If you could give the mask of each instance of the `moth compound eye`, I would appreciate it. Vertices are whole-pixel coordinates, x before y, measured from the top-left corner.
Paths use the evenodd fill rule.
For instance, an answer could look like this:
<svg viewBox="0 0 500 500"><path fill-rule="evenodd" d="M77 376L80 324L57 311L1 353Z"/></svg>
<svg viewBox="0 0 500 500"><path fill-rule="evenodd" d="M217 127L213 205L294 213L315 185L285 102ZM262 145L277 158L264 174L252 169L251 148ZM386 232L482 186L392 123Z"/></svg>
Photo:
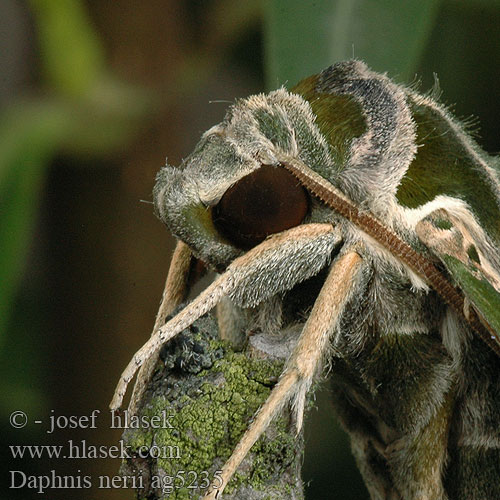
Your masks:
<svg viewBox="0 0 500 500"><path fill-rule="evenodd" d="M294 176L283 168L264 164L262 167L241 179L228 189L214 209L212 214L215 227L224 237L236 246L243 249L248 249L258 244L270 235L298 225L303 221L308 209L308 196L305 190Z"/></svg>

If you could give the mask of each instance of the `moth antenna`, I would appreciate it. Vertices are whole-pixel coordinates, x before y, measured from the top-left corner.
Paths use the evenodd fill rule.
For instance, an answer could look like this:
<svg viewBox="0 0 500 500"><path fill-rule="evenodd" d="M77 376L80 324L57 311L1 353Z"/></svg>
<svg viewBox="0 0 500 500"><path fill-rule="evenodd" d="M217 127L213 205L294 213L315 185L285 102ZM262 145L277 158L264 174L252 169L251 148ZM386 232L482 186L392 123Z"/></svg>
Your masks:
<svg viewBox="0 0 500 500"><path fill-rule="evenodd" d="M324 355L328 350L330 337L347 302L350 298L354 288L352 284L361 268L362 259L357 252L350 251L340 257L332 264L327 278L316 300L308 320L293 352L279 380L266 401L256 414L252 423L241 439L223 468L220 476L222 484L212 484L203 500L214 500L219 498L234 473L253 445L267 428L274 417L291 397L295 397L294 409L296 413L296 421L302 424L305 397L307 389L310 385ZM297 391L297 383L300 387Z"/></svg>
<svg viewBox="0 0 500 500"><path fill-rule="evenodd" d="M289 161L282 163L283 167L292 172L309 191L381 244L419 276L437 292L443 300L447 304L457 312L495 353L500 357L500 343L494 328L475 314L466 319L463 313L463 305L464 297L463 293L455 288L446 275L441 272L430 259L415 250L406 242L372 215L362 211L341 192L334 186L296 158L285 158ZM426 243L432 246L431 242Z"/></svg>
<svg viewBox="0 0 500 500"><path fill-rule="evenodd" d="M153 336L162 325L165 324L166 317L186 298L187 292L187 284L192 258L191 248L179 239L173 253L161 301L151 336ZM140 368L136 380L128 409L130 415L136 414L138 406L153 372L158 358L158 351L148 358Z"/></svg>

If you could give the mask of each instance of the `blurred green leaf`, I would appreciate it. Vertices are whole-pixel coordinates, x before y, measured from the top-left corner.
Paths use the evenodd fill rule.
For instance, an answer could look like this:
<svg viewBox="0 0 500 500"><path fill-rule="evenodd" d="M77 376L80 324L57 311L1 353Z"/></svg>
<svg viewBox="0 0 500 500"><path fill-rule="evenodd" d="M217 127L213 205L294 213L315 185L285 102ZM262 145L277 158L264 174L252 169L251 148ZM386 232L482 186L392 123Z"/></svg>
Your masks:
<svg viewBox="0 0 500 500"><path fill-rule="evenodd" d="M105 155L120 149L129 141L141 122L152 110L153 98L143 90L120 82L107 73L99 41L90 24L82 2L78 0L30 0L40 42L40 53L50 95L31 100L21 99L6 111L0 125L0 338L5 328L21 275L33 226L45 169L55 154L61 151L70 154Z"/></svg>
<svg viewBox="0 0 500 500"><path fill-rule="evenodd" d="M499 8L500 6L500 0L447 0L451 3L454 3L460 6L462 6L467 5L467 4L476 6L479 8L484 7L488 8L490 7L494 7Z"/></svg>
<svg viewBox="0 0 500 500"><path fill-rule="evenodd" d="M127 84L108 75L104 75L83 98L79 99L66 98L54 99L54 106L58 106L69 116L68 127L61 139L60 148L64 153L71 155L81 155L103 157L110 154L119 154L126 146L137 132L139 127L146 117L154 117L156 98L152 90L146 93L145 89Z"/></svg>
<svg viewBox="0 0 500 500"><path fill-rule="evenodd" d="M63 150L68 153L101 156L117 151L136 132L139 119L144 117L150 103L141 91L111 81L107 86L96 88L95 94L85 100L58 98L19 102L5 114L0 124L0 306L0 336L8 318L8 313L20 279L38 202L38 198L46 167L57 152Z"/></svg>
<svg viewBox="0 0 500 500"><path fill-rule="evenodd" d="M2 332L9 318L9 313L21 274L28 246L45 166L64 133L68 123L66 115L49 106L37 104L23 104L7 113L0 124L0 255L0 333Z"/></svg>
<svg viewBox="0 0 500 500"><path fill-rule="evenodd" d="M404 81L411 80L427 42L441 0L421 0L417 2L410 0L317 0L311 3L298 0L270 0L264 3L265 22L267 82L270 89L285 83L294 84L303 78L316 73L338 61L353 58L363 59L374 70L388 73Z"/></svg>
<svg viewBox="0 0 500 500"><path fill-rule="evenodd" d="M39 55L42 61L42 69L49 86L58 91L74 95L81 95L94 85L104 69L104 54L97 35L93 30L83 3L79 0L30 0L31 10L35 17L36 28L40 46Z"/></svg>

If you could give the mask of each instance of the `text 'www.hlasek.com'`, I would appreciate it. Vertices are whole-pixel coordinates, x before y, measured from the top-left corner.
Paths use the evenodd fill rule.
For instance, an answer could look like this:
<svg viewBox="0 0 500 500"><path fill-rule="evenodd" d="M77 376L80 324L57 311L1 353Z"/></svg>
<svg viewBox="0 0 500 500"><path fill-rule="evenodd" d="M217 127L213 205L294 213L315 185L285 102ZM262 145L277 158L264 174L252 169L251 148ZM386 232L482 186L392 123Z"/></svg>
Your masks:
<svg viewBox="0 0 500 500"><path fill-rule="evenodd" d="M9 488L18 490L27 489L43 495L55 490L90 489L111 489L128 488L140 491L145 489L158 491L167 496L175 490L202 491L221 481L220 476L221 471L211 472L180 469L168 474L163 471L146 470L152 460L175 463L183 458L183 449L179 444L179 433L172 422L174 417L165 411L156 416L130 415L126 412L102 412L96 409L87 415L56 415L53 410L46 420L33 419L20 409L11 413L9 420L12 428L21 429L32 426L42 427L48 443L26 443L9 445L9 451L13 466L9 469ZM139 437L134 445L128 444L122 439L111 445L96 444L88 439L75 439L71 438L50 442L50 438L56 437L60 432L94 429L109 416L105 426L110 429L119 429L131 432L137 431L138 436L149 436L148 442L141 444ZM138 467L134 474L96 475L85 471L85 460L116 459L125 463L131 461L143 465L144 469ZM174 438L172 444L155 445L155 432L163 432L162 442L169 442L163 437L169 432ZM35 460L50 467L32 467ZM70 473L65 472L72 460L75 464ZM63 473L58 471L57 464L65 464ZM43 473L33 473L32 469L37 470L42 469ZM116 470L118 471L120 464L118 461Z"/></svg>

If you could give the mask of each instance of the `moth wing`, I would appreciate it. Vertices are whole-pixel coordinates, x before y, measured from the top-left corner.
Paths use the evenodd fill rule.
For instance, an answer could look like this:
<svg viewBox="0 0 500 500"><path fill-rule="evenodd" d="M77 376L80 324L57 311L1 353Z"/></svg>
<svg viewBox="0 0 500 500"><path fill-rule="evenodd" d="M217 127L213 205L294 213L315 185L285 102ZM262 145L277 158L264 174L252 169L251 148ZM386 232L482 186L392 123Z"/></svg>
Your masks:
<svg viewBox="0 0 500 500"><path fill-rule="evenodd" d="M494 350L500 354L500 259L498 248L490 242L485 234L472 216L462 217L454 215L443 209L439 209L430 214L417 224L416 231L419 238L442 263L456 284L462 291L465 297L464 314L468 317L467 307L473 307L479 318L490 334Z"/></svg>

